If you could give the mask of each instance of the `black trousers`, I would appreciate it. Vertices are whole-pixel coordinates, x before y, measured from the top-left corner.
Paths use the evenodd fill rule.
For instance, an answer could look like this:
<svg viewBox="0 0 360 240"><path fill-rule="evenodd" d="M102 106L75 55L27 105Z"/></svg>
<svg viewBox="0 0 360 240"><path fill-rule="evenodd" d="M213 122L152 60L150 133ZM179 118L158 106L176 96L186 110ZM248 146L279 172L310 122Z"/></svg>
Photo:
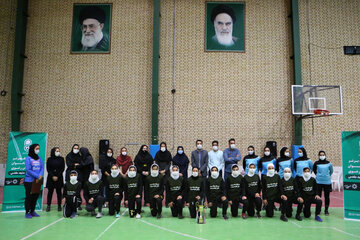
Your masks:
<svg viewBox="0 0 360 240"><path fill-rule="evenodd" d="M172 207L171 208L172 215L173 217L182 216L183 214L183 200L181 199L177 199L179 200L174 201L174 203Z"/></svg>
<svg viewBox="0 0 360 240"><path fill-rule="evenodd" d="M36 203L39 196L39 194L31 194L32 182L24 182L25 192L26 195L25 200L25 207L26 213L30 213L35 211Z"/></svg>
<svg viewBox="0 0 360 240"><path fill-rule="evenodd" d="M287 203L286 211L286 215L288 218L292 217L292 213L293 209L292 206L293 204L297 204L297 209L296 214L299 215L300 215L301 212L303 207L303 203L299 203L296 197L292 198L288 198Z"/></svg>
<svg viewBox="0 0 360 240"><path fill-rule="evenodd" d="M101 212L102 211L102 207L105 201L105 198L103 196L99 195L98 195L91 204L87 202L86 205L86 210L89 212L95 211L96 208L98 208L98 212Z"/></svg>
<svg viewBox="0 0 360 240"><path fill-rule="evenodd" d="M111 198L109 198L109 215L114 215L116 210L116 213L119 213L120 211L120 206L122 198L122 194L114 196Z"/></svg>
<svg viewBox="0 0 360 240"><path fill-rule="evenodd" d="M318 184L319 194L320 198L322 196L322 192L324 192L325 202L325 210L328 210L330 202L330 192L332 192L332 189L331 184Z"/></svg>
<svg viewBox="0 0 360 240"><path fill-rule="evenodd" d="M48 190L47 199L47 205L50 206L51 204L52 197L54 190L56 190L57 198L58 207L59 206L61 206L62 192L62 184L54 181L50 180L52 182L48 182L47 185ZM58 182L60 180L59 178Z"/></svg>
<svg viewBox="0 0 360 240"><path fill-rule="evenodd" d="M233 217L237 217L238 215L239 202L240 204L241 202L243 206L242 210L242 213L245 213L247 211L248 207L249 204L248 199L244 199L243 201L242 197L234 199L232 201L231 209L231 213Z"/></svg>
<svg viewBox="0 0 360 240"><path fill-rule="evenodd" d="M66 201L64 207L64 217L70 217L73 212L77 213L77 208L81 203L81 199L80 199L75 196L67 196L65 197Z"/></svg>
<svg viewBox="0 0 360 240"><path fill-rule="evenodd" d="M157 216L158 213L160 215L162 212L162 206L163 196L159 196L158 198L154 198L154 196L151 200L150 198L150 207L151 215L153 216Z"/></svg>
<svg viewBox="0 0 360 240"><path fill-rule="evenodd" d="M254 216L255 212L255 209L253 208L256 208L256 211L259 212L261 211L262 203L262 199L259 197L255 197L255 198L247 196L248 202L248 207L247 211L249 216Z"/></svg>
<svg viewBox="0 0 360 240"><path fill-rule="evenodd" d="M145 185L144 183L143 187L144 202L144 206L149 203L150 203L150 200L148 194L149 196L148 191L148 190L145 186ZM145 183L146 182L146 177L148 176L142 175L141 174L142 178L142 182Z"/></svg>
<svg viewBox="0 0 360 240"><path fill-rule="evenodd" d="M311 215L311 204L316 204L316 208L315 213L317 215L319 215L321 211L322 201L321 199L315 199L315 197L314 197L309 200L305 201L304 199L304 216L305 218L309 218Z"/></svg>
<svg viewBox="0 0 360 240"><path fill-rule="evenodd" d="M201 204L200 200L196 200L194 201L189 203L189 207L190 217L192 218L196 218L196 212L197 204L201 205L199 204Z"/></svg>
<svg viewBox="0 0 360 240"><path fill-rule="evenodd" d="M228 206L228 201L227 199L223 200L222 201L220 196L217 200L212 202L212 206L210 208L210 216L213 217L213 218L217 216L217 209L219 205L223 205L221 206L222 208L222 214L225 215L226 215L227 210Z"/></svg>
<svg viewBox="0 0 360 240"><path fill-rule="evenodd" d="M266 210L266 216L269 217L273 217L274 215L274 207L275 209L274 203L276 202L280 204L281 204L281 214L285 214L286 213L287 205L287 200L284 200L280 198L278 198L274 200L267 200L268 203L265 208Z"/></svg>
<svg viewBox="0 0 360 240"><path fill-rule="evenodd" d="M130 199L128 199L128 202L129 214L131 218L135 217L136 214L140 214L141 212L141 207L142 201L141 196L140 198ZM135 203L136 205L136 211L135 208Z"/></svg>

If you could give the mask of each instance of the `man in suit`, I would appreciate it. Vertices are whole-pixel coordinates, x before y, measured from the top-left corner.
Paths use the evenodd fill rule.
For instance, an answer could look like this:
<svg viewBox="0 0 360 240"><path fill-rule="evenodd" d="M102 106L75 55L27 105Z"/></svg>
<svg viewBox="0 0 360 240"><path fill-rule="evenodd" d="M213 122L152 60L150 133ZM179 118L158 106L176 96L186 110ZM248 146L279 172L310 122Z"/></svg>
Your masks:
<svg viewBox="0 0 360 240"><path fill-rule="evenodd" d="M200 173L203 178L206 178L207 174L208 160L208 152L202 148L203 141L201 140L197 140L196 143L197 150L192 151L191 157L191 161L192 167L197 167L199 170L200 168Z"/></svg>

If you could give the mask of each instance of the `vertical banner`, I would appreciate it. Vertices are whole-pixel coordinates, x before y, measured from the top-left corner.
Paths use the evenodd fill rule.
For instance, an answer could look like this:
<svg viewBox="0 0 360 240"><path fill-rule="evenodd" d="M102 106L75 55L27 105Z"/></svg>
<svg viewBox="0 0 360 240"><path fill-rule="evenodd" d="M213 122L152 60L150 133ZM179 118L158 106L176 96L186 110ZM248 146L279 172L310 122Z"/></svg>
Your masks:
<svg viewBox="0 0 360 240"><path fill-rule="evenodd" d="M24 200L25 202L25 189L23 184L25 176L25 158L27 157L30 145L35 144L35 143L40 145L40 151L39 156L43 162L45 167L46 146L47 142L47 133L40 133L18 132L10 132L9 135L8 152L7 156L6 169L3 200L2 212L14 212L25 211ZM36 210L42 210L42 189L36 205Z"/></svg>
<svg viewBox="0 0 360 240"><path fill-rule="evenodd" d="M348 132L342 132L342 155L343 171L344 193L344 219L355 220L360 221L360 163L360 131L350 131Z"/></svg>

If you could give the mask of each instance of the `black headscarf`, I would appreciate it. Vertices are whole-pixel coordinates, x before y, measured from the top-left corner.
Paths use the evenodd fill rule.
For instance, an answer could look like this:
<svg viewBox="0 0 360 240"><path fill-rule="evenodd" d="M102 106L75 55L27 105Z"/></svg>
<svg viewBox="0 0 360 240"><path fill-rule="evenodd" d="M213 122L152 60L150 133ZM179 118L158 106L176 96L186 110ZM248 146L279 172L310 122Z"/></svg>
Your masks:
<svg viewBox="0 0 360 240"><path fill-rule="evenodd" d="M248 148L252 148L254 152L252 155L249 155L249 154L244 157L244 159L251 159L259 157L255 154L255 150L254 146L250 145L249 147L248 145Z"/></svg>
<svg viewBox="0 0 360 240"><path fill-rule="evenodd" d="M274 157L271 152L270 150L270 155L268 156L267 157L264 153L264 155L261 159L262 162L266 162L270 161L274 159ZM265 153L265 149L269 147L264 147L264 151Z"/></svg>
<svg viewBox="0 0 360 240"><path fill-rule="evenodd" d="M279 162L284 161L291 159L291 157L289 157L285 156L285 152L288 148L287 147L283 147L280 151L280 157L278 159Z"/></svg>
<svg viewBox="0 0 360 240"><path fill-rule="evenodd" d="M35 155L35 149L38 145L39 147L39 144L32 144L29 149L28 157L29 155L32 159L37 160L39 159L39 157L36 153Z"/></svg>
<svg viewBox="0 0 360 240"><path fill-rule="evenodd" d="M164 144L166 149L163 153L160 149L156 154L155 159L156 162L161 163L159 162L164 162L169 163L172 159L171 153L167 150L167 146L165 142L161 142L160 145L160 147L163 143Z"/></svg>
<svg viewBox="0 0 360 240"><path fill-rule="evenodd" d="M80 147L79 146L78 144L74 144L72 147L71 152L68 153L66 157L67 164L68 166L75 163L81 163L81 159L80 152L76 154L73 151L74 147L76 146Z"/></svg>
<svg viewBox="0 0 360 240"><path fill-rule="evenodd" d="M81 147L80 150L81 155L82 159L82 165L84 165L84 166L93 164L93 160L92 156L89 151L88 148L84 147Z"/></svg>
<svg viewBox="0 0 360 240"><path fill-rule="evenodd" d="M189 160L187 156L184 151L182 154L179 154L178 152L180 148L184 150L183 146L178 146L177 148L177 152L175 156L173 157L172 162L173 160L173 165L176 165L180 167L181 168L183 166L187 165L189 162Z"/></svg>
<svg viewBox="0 0 360 240"><path fill-rule="evenodd" d="M307 153L305 149L305 147L304 149L303 147L298 149L302 150L303 154L303 156L296 159L297 160L308 160Z"/></svg>
<svg viewBox="0 0 360 240"><path fill-rule="evenodd" d="M134 160L134 163L139 173L140 172L145 171L149 171L150 167L151 166L153 162L153 158L152 157L148 151L145 151L145 152L142 150L144 146L148 146L146 145L142 145L139 150L137 155L136 156ZM146 167L143 166L146 164Z"/></svg>

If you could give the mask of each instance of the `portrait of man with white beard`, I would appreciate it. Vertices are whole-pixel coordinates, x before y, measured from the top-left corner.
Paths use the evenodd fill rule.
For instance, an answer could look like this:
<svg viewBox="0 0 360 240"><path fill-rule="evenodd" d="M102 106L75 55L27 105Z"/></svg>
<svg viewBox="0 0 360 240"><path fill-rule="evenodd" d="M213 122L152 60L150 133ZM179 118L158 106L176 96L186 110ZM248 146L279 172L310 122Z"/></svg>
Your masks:
<svg viewBox="0 0 360 240"><path fill-rule="evenodd" d="M211 7L207 6L208 19L207 23L206 46L206 50L215 51L244 51L244 36L242 29L244 21L244 3L232 3L226 4L220 4L216 3L216 5ZM210 4L214 5L213 1L206 4ZM237 14L234 9L239 10ZM241 36L235 36L236 33ZM240 18L240 21L237 19ZM240 24L236 23L240 22Z"/></svg>
<svg viewBox="0 0 360 240"><path fill-rule="evenodd" d="M77 52L82 53L110 53L110 40L109 35L110 30L108 24L109 26L109 20L108 18L112 15L109 13L107 15L106 10L110 13L111 8L111 4L93 5L87 5L79 4L80 6L74 6L74 22L77 15L78 24L73 23L76 29L73 29L72 52L75 53ZM76 7L77 7L77 11L75 11Z"/></svg>

